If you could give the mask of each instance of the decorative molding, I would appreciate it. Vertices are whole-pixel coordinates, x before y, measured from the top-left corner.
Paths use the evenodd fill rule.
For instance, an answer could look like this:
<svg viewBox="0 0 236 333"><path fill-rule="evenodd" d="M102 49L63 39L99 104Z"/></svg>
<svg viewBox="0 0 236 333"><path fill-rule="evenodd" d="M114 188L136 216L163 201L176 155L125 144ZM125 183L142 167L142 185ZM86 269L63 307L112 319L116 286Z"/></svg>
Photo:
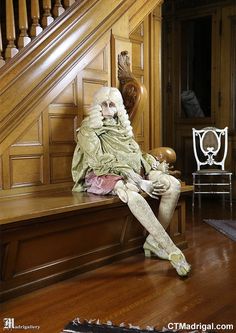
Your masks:
<svg viewBox="0 0 236 333"><path fill-rule="evenodd" d="M49 114L49 140L50 144L73 144L74 142L74 127L75 115L51 114Z"/></svg>
<svg viewBox="0 0 236 333"><path fill-rule="evenodd" d="M77 105L77 93L76 84L76 80L74 79L54 100L51 104L55 105L66 106L71 106L73 107Z"/></svg>
<svg viewBox="0 0 236 333"><path fill-rule="evenodd" d="M107 80L86 78L85 76L82 81L82 101L81 101L84 108L87 108L93 101L92 102L93 93L94 93L101 87L109 85Z"/></svg>
<svg viewBox="0 0 236 333"><path fill-rule="evenodd" d="M104 73L108 73L108 63L107 48L106 46L97 56L97 57L86 66L86 69L90 69L88 70L93 71Z"/></svg>
<svg viewBox="0 0 236 333"><path fill-rule="evenodd" d="M136 0L134 5L132 5L128 11L129 16L130 28L130 33L134 32L134 31L141 23L157 6L162 4L163 2L163 0L148 0L144 2L143 0Z"/></svg>
<svg viewBox="0 0 236 333"><path fill-rule="evenodd" d="M55 154L57 153L50 154L50 183L52 184L72 181L71 170L71 166L73 154L73 152L71 153L61 153Z"/></svg>
<svg viewBox="0 0 236 333"><path fill-rule="evenodd" d="M22 187L29 186L38 185L42 185L43 183L43 155L36 155L31 154L33 155L27 155L11 156L9 157L10 177L10 188ZM29 167L28 164L34 160L35 161L37 165L34 165ZM23 175L22 170L23 168L26 173L27 177L24 177L24 173ZM30 172L27 172L27 168L29 168ZM19 165L14 165L16 163Z"/></svg>
<svg viewBox="0 0 236 333"><path fill-rule="evenodd" d="M139 139L139 143L141 141L144 141L144 135L145 137L144 128L144 112L142 112L142 114L140 116L139 124L136 130L136 137L138 141Z"/></svg>
<svg viewBox="0 0 236 333"><path fill-rule="evenodd" d="M43 125L42 122L42 117L40 116L38 120L31 125L17 141L12 146L12 147L31 146L41 146L43 145L42 138L43 137L42 132ZM30 137L30 132L34 130L34 127L36 127L35 129L35 133L32 133L33 135L35 134L35 137L30 139L27 139L28 134Z"/></svg>

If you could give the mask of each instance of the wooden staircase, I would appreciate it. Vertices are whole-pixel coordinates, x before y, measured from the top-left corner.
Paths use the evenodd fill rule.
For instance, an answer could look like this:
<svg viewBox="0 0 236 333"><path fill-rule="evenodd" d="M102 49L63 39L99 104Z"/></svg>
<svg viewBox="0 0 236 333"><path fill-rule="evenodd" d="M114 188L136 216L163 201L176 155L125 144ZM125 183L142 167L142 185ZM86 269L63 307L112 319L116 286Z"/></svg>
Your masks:
<svg viewBox="0 0 236 333"><path fill-rule="evenodd" d="M5 29L10 33L5 33L1 43L5 61L5 54L12 55L0 69L0 190L0 196L36 191L43 189L65 187L65 183L71 182L70 171L71 158L73 151L75 130L79 125L83 117L83 112L89 103L89 96L93 93L93 89L102 85L118 85L117 74L117 58L118 52L127 49L131 52L132 45L128 37L161 1L157 0L137 0L77 0L71 6L67 7L72 2L64 1L19 1L21 17L20 22L24 22L24 33L30 36L21 36L20 28L14 29L16 24L13 18L16 11L15 2L6 0L10 13L6 16ZM62 176L58 170L59 178L53 175L53 169L56 159L64 162L67 174ZM18 41L32 40L18 52L7 50L12 48L18 50ZM63 138L57 138L59 132L63 131L65 120L69 127ZM28 165L29 171L20 177L24 164ZM31 36L30 30L38 31L35 37ZM40 29L32 28L29 22L33 22ZM59 96L70 95L69 99L63 99ZM40 32L42 26L46 25L45 21L48 25L44 30ZM37 16L37 20L32 21L33 16ZM52 24L52 15L56 16ZM26 12L32 15L26 17ZM2 33L5 27L2 23Z"/></svg>
<svg viewBox="0 0 236 333"><path fill-rule="evenodd" d="M66 76L67 82L71 81L72 77L68 78L71 72L75 73L75 66L79 70L86 66L89 60L89 52L102 35L104 34L134 1L132 0L111 1L105 0L99 1L95 0L83 1L77 1L63 16L63 14L54 21L29 44L19 52L12 51L6 52L11 55L16 54L0 70L0 79L1 77L0 90L1 96L0 133L1 151L10 145L7 139L9 133L13 131L32 111L39 114L45 106L49 104L55 98L55 94L49 94ZM61 90L66 86L63 83ZM47 95L47 103L44 103ZM57 94L61 91L59 87ZM11 96L15 96L14 100Z"/></svg>

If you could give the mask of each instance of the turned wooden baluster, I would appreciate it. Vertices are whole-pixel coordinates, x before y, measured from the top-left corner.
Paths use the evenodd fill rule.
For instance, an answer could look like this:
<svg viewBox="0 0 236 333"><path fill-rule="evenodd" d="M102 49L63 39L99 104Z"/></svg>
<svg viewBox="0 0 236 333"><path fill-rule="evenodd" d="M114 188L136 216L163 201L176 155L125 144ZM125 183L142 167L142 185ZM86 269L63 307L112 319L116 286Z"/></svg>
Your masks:
<svg viewBox="0 0 236 333"><path fill-rule="evenodd" d="M61 2L61 0L56 0L53 8L53 13L54 17L57 17L61 15L65 10L62 5Z"/></svg>
<svg viewBox="0 0 236 333"><path fill-rule="evenodd" d="M14 13L13 8L13 4L12 0L6 0L6 35L8 43L5 53L5 59L8 60L14 56L18 53L18 49L16 47L15 42L14 42L16 38L15 31Z"/></svg>
<svg viewBox="0 0 236 333"><path fill-rule="evenodd" d="M19 5L19 24L20 34L18 40L18 48L20 49L26 46L31 40L31 38L29 37L27 32L28 28L27 7L26 9L26 0L20 0L18 1Z"/></svg>
<svg viewBox="0 0 236 333"><path fill-rule="evenodd" d="M39 7L39 1L37 0L31 0L31 13L32 23L30 31L30 35L31 37L35 37L40 34L43 30L39 23L40 14Z"/></svg>
<svg viewBox="0 0 236 333"><path fill-rule="evenodd" d="M76 0L64 0L64 7L67 8L71 6L75 1Z"/></svg>
<svg viewBox="0 0 236 333"><path fill-rule="evenodd" d="M53 17L51 15L51 0L43 0L43 7L44 11L42 21L42 27L45 28L54 21Z"/></svg>
<svg viewBox="0 0 236 333"><path fill-rule="evenodd" d="M0 67L2 67L5 63L5 62L2 56L3 48L2 40L1 27L1 23L0 25Z"/></svg>

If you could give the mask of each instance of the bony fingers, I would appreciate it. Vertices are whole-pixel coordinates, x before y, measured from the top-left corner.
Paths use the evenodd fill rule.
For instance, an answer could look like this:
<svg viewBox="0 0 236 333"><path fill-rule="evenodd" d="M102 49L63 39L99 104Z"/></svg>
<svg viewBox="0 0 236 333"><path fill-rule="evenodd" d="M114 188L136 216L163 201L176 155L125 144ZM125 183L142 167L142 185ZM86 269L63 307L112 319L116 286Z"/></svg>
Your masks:
<svg viewBox="0 0 236 333"><path fill-rule="evenodd" d="M160 188L166 187L165 186L165 184L157 183L153 183L153 187Z"/></svg>
<svg viewBox="0 0 236 333"><path fill-rule="evenodd" d="M155 199L159 200L159 196L151 194L149 194L149 196Z"/></svg>
<svg viewBox="0 0 236 333"><path fill-rule="evenodd" d="M165 189L155 189L151 192L154 193L164 193L165 191Z"/></svg>
<svg viewBox="0 0 236 333"><path fill-rule="evenodd" d="M164 191L158 190L160 191L153 191L152 194L156 195L160 195L166 192Z"/></svg>

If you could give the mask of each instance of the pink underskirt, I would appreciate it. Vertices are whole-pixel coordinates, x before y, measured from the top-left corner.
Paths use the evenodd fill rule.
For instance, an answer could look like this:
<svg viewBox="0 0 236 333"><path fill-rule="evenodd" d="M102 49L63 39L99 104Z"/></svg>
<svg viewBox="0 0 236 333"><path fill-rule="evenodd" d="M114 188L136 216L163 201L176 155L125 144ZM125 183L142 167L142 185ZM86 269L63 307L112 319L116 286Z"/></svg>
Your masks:
<svg viewBox="0 0 236 333"><path fill-rule="evenodd" d="M119 180L124 179L120 176L112 175L107 175L97 176L92 172L85 177L85 185L87 188L87 192L101 195L105 195L111 193L114 188L116 184Z"/></svg>

